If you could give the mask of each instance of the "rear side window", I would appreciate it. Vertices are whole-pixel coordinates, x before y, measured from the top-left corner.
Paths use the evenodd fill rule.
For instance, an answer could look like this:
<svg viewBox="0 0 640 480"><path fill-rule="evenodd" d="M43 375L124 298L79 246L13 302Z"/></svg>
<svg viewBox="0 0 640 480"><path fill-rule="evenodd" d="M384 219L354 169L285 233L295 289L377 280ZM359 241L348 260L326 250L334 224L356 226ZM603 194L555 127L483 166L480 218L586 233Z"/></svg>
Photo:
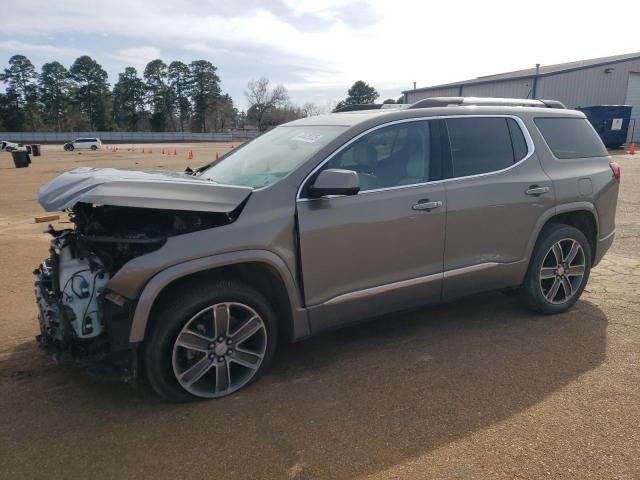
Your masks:
<svg viewBox="0 0 640 480"><path fill-rule="evenodd" d="M608 154L600 138L590 125L586 119L576 118L535 118L535 123L555 156L561 159L570 159L606 156Z"/></svg>
<svg viewBox="0 0 640 480"><path fill-rule="evenodd" d="M526 156L526 141L522 147L523 138L512 143L510 128L507 118L461 118L447 119L446 123L449 135L451 150L452 168L451 177L461 177L501 170L512 165L521 158L514 156L514 148L517 142L518 155ZM514 120L516 131L522 137L522 133Z"/></svg>

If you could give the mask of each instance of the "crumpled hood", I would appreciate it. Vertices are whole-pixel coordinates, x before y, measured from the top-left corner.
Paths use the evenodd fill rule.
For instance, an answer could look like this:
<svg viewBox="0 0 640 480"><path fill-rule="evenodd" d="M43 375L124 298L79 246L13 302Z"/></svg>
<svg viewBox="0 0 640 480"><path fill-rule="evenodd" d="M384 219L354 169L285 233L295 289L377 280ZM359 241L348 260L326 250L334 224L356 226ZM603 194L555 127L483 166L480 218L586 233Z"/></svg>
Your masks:
<svg viewBox="0 0 640 480"><path fill-rule="evenodd" d="M216 212L225 213L231 212L245 200L253 190L249 187L222 185L206 180L180 173L161 171L129 171L110 168L92 168L82 167L65 172L41 188L38 197L39 202L46 211L57 211L69 208L79 202L94 204L145 208Z"/></svg>

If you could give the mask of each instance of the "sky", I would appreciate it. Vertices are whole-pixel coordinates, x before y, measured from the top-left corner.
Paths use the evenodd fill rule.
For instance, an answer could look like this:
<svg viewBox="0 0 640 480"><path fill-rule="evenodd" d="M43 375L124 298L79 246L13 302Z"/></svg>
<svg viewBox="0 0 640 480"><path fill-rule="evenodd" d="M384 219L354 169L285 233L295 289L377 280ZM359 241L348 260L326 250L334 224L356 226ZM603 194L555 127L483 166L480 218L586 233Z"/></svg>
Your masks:
<svg viewBox="0 0 640 480"><path fill-rule="evenodd" d="M294 103L314 102L323 109L345 97L347 89L357 80L363 80L375 87L381 95L380 100L399 96L415 82L421 87L548 64L640 51L640 39L634 24L627 22L625 12L638 12L637 0L612 2L608 7L599 2L561 0L528 2L510 1L470 1L442 2L394 0L111 0L98 2L75 0L21 0L10 14L19 17L21 21L4 21L0 36L0 68L4 68L13 54L24 54L39 68L45 62L56 60L68 67L80 55L87 54L97 60L107 71L112 86L126 66L134 66L140 75L148 61L161 57L164 61L205 59L217 66L223 92L229 93L240 108L246 108L245 90L248 80L267 77L273 85L284 84Z"/></svg>

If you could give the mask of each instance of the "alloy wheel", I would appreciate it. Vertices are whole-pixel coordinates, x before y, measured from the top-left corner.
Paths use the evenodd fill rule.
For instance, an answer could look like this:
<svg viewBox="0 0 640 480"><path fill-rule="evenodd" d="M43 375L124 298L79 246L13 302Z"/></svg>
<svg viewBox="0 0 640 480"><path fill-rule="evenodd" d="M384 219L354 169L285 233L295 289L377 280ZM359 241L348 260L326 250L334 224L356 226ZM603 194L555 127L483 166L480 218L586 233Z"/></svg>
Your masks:
<svg viewBox="0 0 640 480"><path fill-rule="evenodd" d="M174 343L172 361L173 371L176 379L185 390L198 397L213 398L227 395L241 388L251 381L262 364L267 349L267 332L264 321L254 309L242 303L228 302L213 305L199 312L189 319L178 335Z"/></svg>
<svg viewBox="0 0 640 480"><path fill-rule="evenodd" d="M543 295L547 301L553 304L562 304L570 300L576 293L582 284L586 269L584 250L578 241L569 238L558 241L547 252L539 273L540 287Z"/></svg>

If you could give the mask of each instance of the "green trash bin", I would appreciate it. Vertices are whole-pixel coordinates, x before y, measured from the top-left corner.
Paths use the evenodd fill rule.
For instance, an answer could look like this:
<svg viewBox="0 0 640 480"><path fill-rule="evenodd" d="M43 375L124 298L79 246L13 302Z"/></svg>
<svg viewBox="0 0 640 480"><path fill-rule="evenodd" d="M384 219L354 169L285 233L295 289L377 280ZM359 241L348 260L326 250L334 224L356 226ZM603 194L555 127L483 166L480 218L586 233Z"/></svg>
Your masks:
<svg viewBox="0 0 640 480"><path fill-rule="evenodd" d="M13 151L11 152L15 167L16 168L24 168L28 167L31 162L28 152L25 150L21 150L17 151Z"/></svg>

